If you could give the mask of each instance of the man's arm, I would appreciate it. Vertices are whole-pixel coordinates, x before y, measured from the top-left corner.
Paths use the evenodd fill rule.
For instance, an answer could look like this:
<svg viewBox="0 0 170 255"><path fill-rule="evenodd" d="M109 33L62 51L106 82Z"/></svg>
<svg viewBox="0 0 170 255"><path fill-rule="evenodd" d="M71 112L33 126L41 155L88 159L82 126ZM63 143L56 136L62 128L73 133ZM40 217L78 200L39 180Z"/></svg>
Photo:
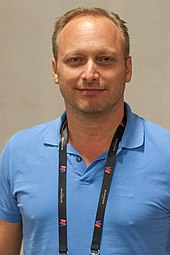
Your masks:
<svg viewBox="0 0 170 255"><path fill-rule="evenodd" d="M22 224L20 223L9 223L5 221L1 220L0 221L0 255L18 255L20 254L22 239Z"/></svg>

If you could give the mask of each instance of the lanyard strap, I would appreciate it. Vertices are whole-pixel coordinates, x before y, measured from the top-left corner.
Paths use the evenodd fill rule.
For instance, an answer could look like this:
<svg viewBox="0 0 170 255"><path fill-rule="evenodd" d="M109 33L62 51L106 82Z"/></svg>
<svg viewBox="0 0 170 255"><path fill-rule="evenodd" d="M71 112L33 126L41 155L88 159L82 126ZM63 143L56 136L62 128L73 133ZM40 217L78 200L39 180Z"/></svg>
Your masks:
<svg viewBox="0 0 170 255"><path fill-rule="evenodd" d="M90 255L100 254L100 246L101 242L104 219L105 210L109 193L110 188L115 165L116 155L119 143L123 135L127 119L126 111L122 120L118 127L112 140L108 154L104 171L104 175L100 194L97 211L96 216L92 241L91 246L89 252ZM62 126L61 131L59 151L59 177L58 200L58 213L59 235L59 254L68 254L67 237L67 228L66 205L66 183L67 161L67 145L68 137L67 122L65 121Z"/></svg>
<svg viewBox="0 0 170 255"><path fill-rule="evenodd" d="M67 239L67 231L66 212L66 181L67 161L67 146L68 136L67 125L66 120L63 124L61 132L60 140L59 153L59 174L58 201L58 215L59 235L59 254L64 254L62 253L68 254Z"/></svg>

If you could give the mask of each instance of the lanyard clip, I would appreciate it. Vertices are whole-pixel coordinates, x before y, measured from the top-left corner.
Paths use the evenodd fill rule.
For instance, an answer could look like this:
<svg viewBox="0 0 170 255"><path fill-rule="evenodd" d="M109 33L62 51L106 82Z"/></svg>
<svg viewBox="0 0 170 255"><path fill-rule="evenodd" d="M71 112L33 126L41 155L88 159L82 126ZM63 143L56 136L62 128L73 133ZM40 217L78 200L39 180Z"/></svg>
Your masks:
<svg viewBox="0 0 170 255"><path fill-rule="evenodd" d="M100 250L99 249L97 250L91 250L90 248L89 253L91 255L99 255L100 254Z"/></svg>

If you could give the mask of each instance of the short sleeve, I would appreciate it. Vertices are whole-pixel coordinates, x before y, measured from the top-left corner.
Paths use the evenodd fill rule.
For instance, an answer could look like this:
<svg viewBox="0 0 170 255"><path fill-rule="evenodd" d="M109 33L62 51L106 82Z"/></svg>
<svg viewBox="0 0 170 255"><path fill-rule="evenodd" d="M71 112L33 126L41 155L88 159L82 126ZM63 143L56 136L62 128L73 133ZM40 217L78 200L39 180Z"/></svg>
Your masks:
<svg viewBox="0 0 170 255"><path fill-rule="evenodd" d="M12 144L12 139L11 139L6 146L3 151L1 156L0 157L0 219L13 223L21 222L21 215L19 209L17 205L17 200L13 192L12 187L13 187L12 183L14 182L13 178L15 178L14 174L13 173L13 163L12 148L11 150Z"/></svg>

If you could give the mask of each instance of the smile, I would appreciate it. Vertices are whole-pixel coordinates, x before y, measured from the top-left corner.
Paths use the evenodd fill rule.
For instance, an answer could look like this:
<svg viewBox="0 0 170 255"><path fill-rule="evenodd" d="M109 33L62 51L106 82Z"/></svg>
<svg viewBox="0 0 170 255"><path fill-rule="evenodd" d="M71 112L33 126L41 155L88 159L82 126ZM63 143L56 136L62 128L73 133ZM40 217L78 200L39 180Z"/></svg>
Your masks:
<svg viewBox="0 0 170 255"><path fill-rule="evenodd" d="M99 88L93 87L95 88L91 87L93 88L89 87L91 88L79 88L76 90L83 91L87 91L91 92L92 91L96 91L97 92L98 91L100 92L103 91L107 90L103 88Z"/></svg>
<svg viewBox="0 0 170 255"><path fill-rule="evenodd" d="M96 88L84 88L82 89L77 89L79 92L84 94L91 95L99 94L103 93L106 89Z"/></svg>

